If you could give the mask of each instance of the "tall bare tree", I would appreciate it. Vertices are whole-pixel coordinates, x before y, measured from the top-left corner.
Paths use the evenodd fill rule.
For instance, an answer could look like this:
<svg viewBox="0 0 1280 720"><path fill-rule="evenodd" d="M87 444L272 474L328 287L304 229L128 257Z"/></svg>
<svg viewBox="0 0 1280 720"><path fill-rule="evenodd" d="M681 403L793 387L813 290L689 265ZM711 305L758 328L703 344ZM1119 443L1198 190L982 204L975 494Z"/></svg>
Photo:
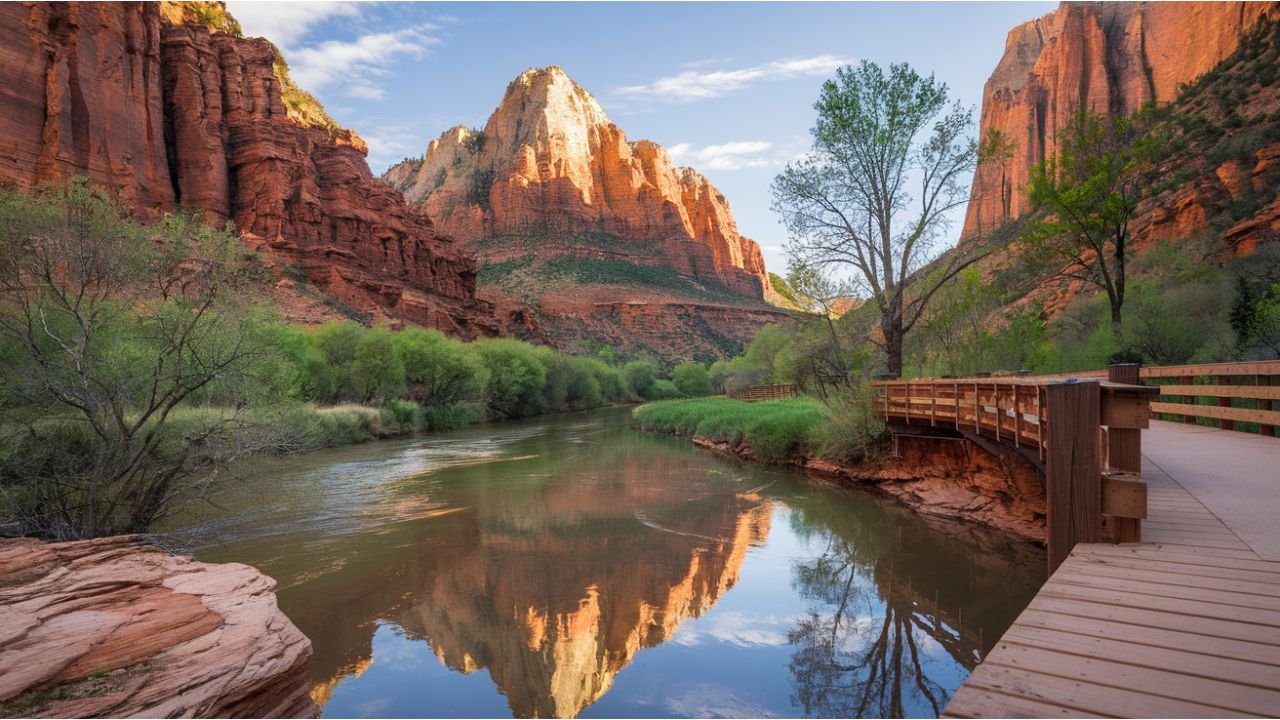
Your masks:
<svg viewBox="0 0 1280 720"><path fill-rule="evenodd" d="M793 261L804 266L845 270L880 312L880 344L886 354L889 373L900 376L903 363L903 342L937 289L985 253L980 243L968 243L945 257L937 268L921 277L919 271L935 258L952 213L967 201L966 179L978 160L977 144L970 136L972 110L949 102L947 86L931 77L923 77L906 65L891 65L887 71L866 60L858 66L839 68L834 79L825 82L815 108L819 114L812 130L813 148L805 158L790 163L772 184L773 206L789 230L788 252Z"/></svg>

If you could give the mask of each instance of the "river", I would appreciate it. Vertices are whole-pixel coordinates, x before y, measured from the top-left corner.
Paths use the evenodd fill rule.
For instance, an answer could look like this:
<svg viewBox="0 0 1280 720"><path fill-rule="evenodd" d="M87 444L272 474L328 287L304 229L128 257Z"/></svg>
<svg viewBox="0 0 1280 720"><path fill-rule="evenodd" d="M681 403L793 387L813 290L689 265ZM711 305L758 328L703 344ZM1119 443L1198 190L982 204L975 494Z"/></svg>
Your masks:
<svg viewBox="0 0 1280 720"><path fill-rule="evenodd" d="M329 717L661 717L934 716L1025 605L1043 580L1043 554L966 525L925 518L871 493L824 486L792 471L742 463L694 447L686 440L640 433L629 425L629 409L609 409L340 448L254 463L179 535L201 561L249 563L277 579L280 607L314 643L313 696Z"/></svg>

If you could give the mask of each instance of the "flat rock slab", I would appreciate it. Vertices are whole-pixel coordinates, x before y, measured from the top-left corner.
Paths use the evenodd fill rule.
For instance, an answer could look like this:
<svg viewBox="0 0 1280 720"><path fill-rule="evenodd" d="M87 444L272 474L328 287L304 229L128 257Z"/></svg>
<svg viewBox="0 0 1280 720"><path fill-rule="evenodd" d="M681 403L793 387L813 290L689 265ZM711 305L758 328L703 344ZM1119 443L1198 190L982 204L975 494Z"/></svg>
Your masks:
<svg viewBox="0 0 1280 720"><path fill-rule="evenodd" d="M319 712L310 698L307 668L312 652L311 642L277 609L274 580L243 564L208 564L168 554L133 537L126 536L49 544L34 539L0 539L0 716L46 717L315 717Z"/></svg>

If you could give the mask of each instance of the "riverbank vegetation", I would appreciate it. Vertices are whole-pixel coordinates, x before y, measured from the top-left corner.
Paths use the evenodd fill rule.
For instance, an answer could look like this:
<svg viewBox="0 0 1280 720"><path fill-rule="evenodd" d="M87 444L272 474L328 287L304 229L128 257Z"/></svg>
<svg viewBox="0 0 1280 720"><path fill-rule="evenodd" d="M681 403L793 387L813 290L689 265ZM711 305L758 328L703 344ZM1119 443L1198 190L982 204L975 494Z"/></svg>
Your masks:
<svg viewBox="0 0 1280 720"><path fill-rule="evenodd" d="M0 390L0 532L66 539L145 531L185 504L203 497L234 460L253 454L295 452L418 431L446 430L470 424L710 392L705 367L683 364L669 377L655 360L642 358L618 365L593 357L570 357L551 349L509 339L455 340L431 329L367 327L348 321L305 327L290 325L276 314L262 292L274 279L269 259L245 248L236 234L212 229L192 215L176 214L149 224L134 222L114 200L80 182L65 189L25 194L0 190L0 358L5 372Z"/></svg>
<svg viewBox="0 0 1280 720"><path fill-rule="evenodd" d="M753 460L776 463L802 458L817 458L851 465L876 456L883 447L884 427L871 410L869 395L856 389L824 403L809 397L753 403L722 397L661 401L642 405L633 411L633 420L639 429L702 439L727 445L734 450L748 450Z"/></svg>

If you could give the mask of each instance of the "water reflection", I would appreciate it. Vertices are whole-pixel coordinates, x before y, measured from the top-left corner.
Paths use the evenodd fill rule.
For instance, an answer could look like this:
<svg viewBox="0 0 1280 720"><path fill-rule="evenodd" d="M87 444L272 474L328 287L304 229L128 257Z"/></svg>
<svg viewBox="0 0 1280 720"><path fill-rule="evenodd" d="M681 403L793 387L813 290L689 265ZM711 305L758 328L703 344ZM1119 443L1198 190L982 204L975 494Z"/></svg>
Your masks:
<svg viewBox="0 0 1280 720"><path fill-rule="evenodd" d="M274 463L223 505L230 508L191 536L205 559L251 562L281 580L280 606L314 642L314 696L327 715L374 716L771 715L855 716L936 715L961 679L1030 597L1039 564L981 544L987 539L933 524L863 494L825 490L789 473L729 462L670 439L629 431L625 413L605 413L352 448Z"/></svg>

